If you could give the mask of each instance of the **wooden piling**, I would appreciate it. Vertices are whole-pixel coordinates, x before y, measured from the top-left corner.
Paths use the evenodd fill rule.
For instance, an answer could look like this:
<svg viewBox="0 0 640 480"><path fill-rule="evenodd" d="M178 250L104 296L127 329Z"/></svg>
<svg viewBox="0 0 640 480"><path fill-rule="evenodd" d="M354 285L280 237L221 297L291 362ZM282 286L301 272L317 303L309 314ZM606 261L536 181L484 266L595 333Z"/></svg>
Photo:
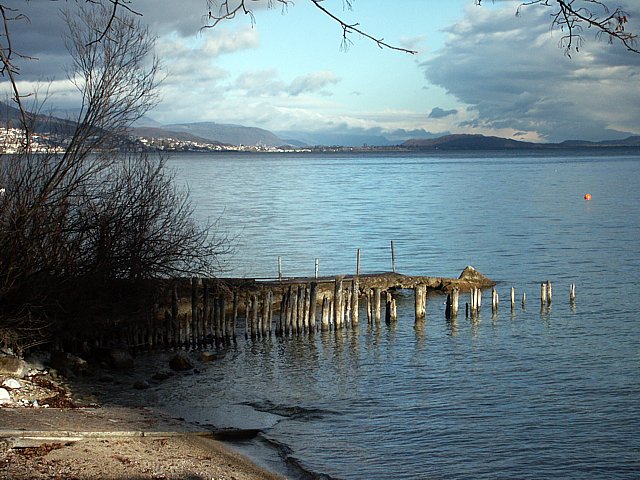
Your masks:
<svg viewBox="0 0 640 480"><path fill-rule="evenodd" d="M375 324L379 324L381 320L381 289L378 287L374 287L373 291L374 299L374 310Z"/></svg>
<svg viewBox="0 0 640 480"><path fill-rule="evenodd" d="M346 289L344 293L344 312L345 310L344 318L344 322L347 328L351 328L351 300L352 296L351 291L351 286L347 285Z"/></svg>
<svg viewBox="0 0 640 480"><path fill-rule="evenodd" d="M270 307L269 302L269 294L270 290L265 290L263 293L262 317L261 328L261 336L264 337L267 335L268 324L269 310Z"/></svg>
<svg viewBox="0 0 640 480"><path fill-rule="evenodd" d="M252 307L251 316L251 338L256 340L257 336L257 332L258 312L259 307L258 296L254 294L251 300Z"/></svg>
<svg viewBox="0 0 640 480"><path fill-rule="evenodd" d="M239 297L238 290L236 287L233 291L233 302L232 325L232 338L235 343L236 340L236 330L238 315L239 301Z"/></svg>
<svg viewBox="0 0 640 480"><path fill-rule="evenodd" d="M298 335L298 304L299 300L298 295L298 289L294 287L292 290L292 294L291 313L291 332L293 336Z"/></svg>
<svg viewBox="0 0 640 480"><path fill-rule="evenodd" d="M321 326L321 331L324 332L329 331L329 321L330 307L329 305L330 301L328 297L324 296L322 303Z"/></svg>
<svg viewBox="0 0 640 480"><path fill-rule="evenodd" d="M497 313L498 309L499 300L498 298L498 294L495 288L492 288L491 294L492 296L492 313Z"/></svg>
<svg viewBox="0 0 640 480"><path fill-rule="evenodd" d="M452 297L450 293L447 296L445 304L445 318L450 319L452 318Z"/></svg>
<svg viewBox="0 0 640 480"><path fill-rule="evenodd" d="M425 285L418 285L414 288L415 304L415 321L423 321L426 317L426 294L427 290Z"/></svg>
<svg viewBox="0 0 640 480"><path fill-rule="evenodd" d="M333 320L335 328L341 327L343 323L343 276L339 276L335 278L334 295L334 318Z"/></svg>
<svg viewBox="0 0 640 480"><path fill-rule="evenodd" d="M477 290L474 286L470 290L470 302L469 300L470 308L470 317L474 319L477 313Z"/></svg>
<svg viewBox="0 0 640 480"><path fill-rule="evenodd" d="M315 332L316 321L317 303L318 285L316 282L312 282L310 287L309 310L309 322L310 334Z"/></svg>
<svg viewBox="0 0 640 480"><path fill-rule="evenodd" d="M526 292L523 292L522 299L522 307L523 309L526 308Z"/></svg>
<svg viewBox="0 0 640 480"><path fill-rule="evenodd" d="M515 291L514 287L511 287L510 294L511 308L512 312L515 308Z"/></svg>
<svg viewBox="0 0 640 480"><path fill-rule="evenodd" d="M367 302L367 315L368 323L370 326L373 322L373 302L372 297L373 293L371 289L368 289L366 298Z"/></svg>
<svg viewBox="0 0 640 480"><path fill-rule="evenodd" d="M543 306L547 304L547 284L546 282L542 282L540 285L541 289L541 305Z"/></svg>
<svg viewBox="0 0 640 480"><path fill-rule="evenodd" d="M250 332L249 325L250 311L251 303L249 299L245 299L245 326L244 331L245 335L245 339L249 339L249 330Z"/></svg>
<svg viewBox="0 0 640 480"><path fill-rule="evenodd" d="M195 349L198 345L198 326L197 322L198 316L198 278L195 276L191 278L191 308L192 316L191 314L192 322L192 343Z"/></svg>
<svg viewBox="0 0 640 480"><path fill-rule="evenodd" d="M386 291L386 300L385 319L386 323L389 323L397 321L397 313L396 300L390 291Z"/></svg>
<svg viewBox="0 0 640 480"><path fill-rule="evenodd" d="M452 291L452 309L451 313L453 318L457 317L458 316L459 308L459 295L460 291L458 287L454 287Z"/></svg>
<svg viewBox="0 0 640 480"><path fill-rule="evenodd" d="M575 283L572 283L570 286L570 303L575 303L576 297L576 288Z"/></svg>
<svg viewBox="0 0 640 480"><path fill-rule="evenodd" d="M352 325L354 328L357 327L359 320L359 281L357 276L353 280L352 290L351 295L352 293L351 305L352 303Z"/></svg>
<svg viewBox="0 0 640 480"><path fill-rule="evenodd" d="M391 248L392 266L392 272L395 273L396 271L396 264L395 255L394 242L395 241L391 240Z"/></svg>
<svg viewBox="0 0 640 480"><path fill-rule="evenodd" d="M552 301L552 284L550 280L547 280L547 304L550 305L551 305Z"/></svg>

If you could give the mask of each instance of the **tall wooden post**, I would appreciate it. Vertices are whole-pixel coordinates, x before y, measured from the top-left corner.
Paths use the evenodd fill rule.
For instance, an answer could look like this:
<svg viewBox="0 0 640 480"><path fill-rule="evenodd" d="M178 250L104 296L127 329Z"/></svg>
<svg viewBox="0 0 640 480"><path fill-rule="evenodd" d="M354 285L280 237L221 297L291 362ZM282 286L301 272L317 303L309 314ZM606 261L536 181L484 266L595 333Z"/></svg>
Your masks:
<svg viewBox="0 0 640 480"><path fill-rule="evenodd" d="M422 321L426 318L426 285L416 285L414 289L415 303L415 322Z"/></svg>
<svg viewBox="0 0 640 480"><path fill-rule="evenodd" d="M351 301L352 307L352 324L354 328L357 327L359 320L359 281L357 276L353 279L352 292L352 297Z"/></svg>
<svg viewBox="0 0 640 480"><path fill-rule="evenodd" d="M543 306L547 304L547 284L544 282L543 281L540 285L541 289L541 306Z"/></svg>
<svg viewBox="0 0 640 480"><path fill-rule="evenodd" d="M251 323L251 338L256 340L257 335L257 331L258 311L259 307L258 296L254 293L251 300L252 304Z"/></svg>
<svg viewBox="0 0 640 480"><path fill-rule="evenodd" d="M515 308L515 291L514 287L511 287L510 295L511 307L512 312Z"/></svg>
<svg viewBox="0 0 640 480"><path fill-rule="evenodd" d="M375 320L376 324L379 324L381 319L381 291L380 287L374 287L373 291L374 293L374 302Z"/></svg>
<svg viewBox="0 0 640 480"><path fill-rule="evenodd" d="M357 262L356 275L359 276L361 272L361 268L360 270L361 264L361 251L359 247L357 250Z"/></svg>
<svg viewBox="0 0 640 480"><path fill-rule="evenodd" d="M549 306L552 302L552 284L550 280L547 280L547 303Z"/></svg>
<svg viewBox="0 0 640 480"><path fill-rule="evenodd" d="M389 323L397 321L397 311L396 300L390 291L386 291L386 299L385 322Z"/></svg>
<svg viewBox="0 0 640 480"><path fill-rule="evenodd" d="M322 306L321 327L321 331L324 332L329 331L329 305L330 301L328 297L324 296L326 297L323 297Z"/></svg>
<svg viewBox="0 0 640 480"><path fill-rule="evenodd" d="M391 247L392 265L392 272L395 273L396 271L395 251L394 246L394 242L395 241L391 240Z"/></svg>
<svg viewBox="0 0 640 480"><path fill-rule="evenodd" d="M232 325L232 337L234 342L236 342L236 330L238 315L239 302L238 293L237 287L233 292L233 302Z"/></svg>
<svg viewBox="0 0 640 480"><path fill-rule="evenodd" d="M575 303L576 295L576 288L575 283L572 283L570 286L570 301L571 303Z"/></svg>
<svg viewBox="0 0 640 480"><path fill-rule="evenodd" d="M317 295L318 285L316 282L312 282L310 288L309 311L309 323L310 333L315 333L316 323L317 301Z"/></svg>
<svg viewBox="0 0 640 480"><path fill-rule="evenodd" d="M459 294L460 292L458 287L454 287L452 291L452 317L455 317L454 318L458 316L459 308Z"/></svg>
<svg viewBox="0 0 640 480"><path fill-rule="evenodd" d="M343 320L343 276L339 276L335 278L334 295L334 325L336 329L342 326Z"/></svg>

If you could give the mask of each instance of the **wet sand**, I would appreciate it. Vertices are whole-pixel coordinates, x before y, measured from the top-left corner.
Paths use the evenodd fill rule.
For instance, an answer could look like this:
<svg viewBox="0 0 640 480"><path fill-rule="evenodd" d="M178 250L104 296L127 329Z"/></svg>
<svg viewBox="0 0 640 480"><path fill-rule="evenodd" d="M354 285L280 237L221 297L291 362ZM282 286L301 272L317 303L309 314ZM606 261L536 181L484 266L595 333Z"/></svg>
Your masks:
<svg viewBox="0 0 640 480"><path fill-rule="evenodd" d="M284 478L259 467L245 457L213 439L210 432L168 416L151 408L111 407L93 408L5 408L0 408L0 479L48 479L52 478L107 479L133 478L138 479L233 479L237 480L278 479Z"/></svg>

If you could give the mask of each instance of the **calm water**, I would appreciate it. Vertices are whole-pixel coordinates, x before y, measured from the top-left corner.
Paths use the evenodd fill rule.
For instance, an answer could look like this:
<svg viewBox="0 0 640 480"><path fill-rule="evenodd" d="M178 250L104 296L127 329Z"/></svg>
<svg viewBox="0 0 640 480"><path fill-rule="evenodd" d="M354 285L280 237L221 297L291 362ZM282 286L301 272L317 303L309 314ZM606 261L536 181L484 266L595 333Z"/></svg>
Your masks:
<svg viewBox="0 0 640 480"><path fill-rule="evenodd" d="M468 263L497 282L503 306L494 318L485 300L480 318L472 322L461 315L456 322L446 322L442 296L429 296L427 322L414 326L411 291L400 297L398 324L371 327L361 322L358 330L298 339L241 340L220 362L206 365L200 375L182 378L170 398L163 397L168 409L181 410L186 417L213 424L240 418L266 428L262 439L280 447L280 455L318 474L347 479L639 478L640 474L640 320L637 307L640 279L640 155L589 156L578 152L561 156L491 155L420 156L416 155L290 156L263 155L175 156L170 163L189 184L200 217L220 217L220 228L237 237L236 255L228 260L228 275L267 277L277 275L277 256L282 256L284 275L313 275L315 257L319 258L320 275L354 272L357 248L361 248L363 272L390 270L390 241L394 239L398 271L403 273L457 276ZM540 310L539 281L552 280L555 298L550 309ZM518 297L527 292L527 308L511 312L507 302L512 285ZM241 446L265 462L274 461L255 443ZM577 284L577 303L569 305L569 284ZM594 198L588 202L582 198L588 191Z"/></svg>

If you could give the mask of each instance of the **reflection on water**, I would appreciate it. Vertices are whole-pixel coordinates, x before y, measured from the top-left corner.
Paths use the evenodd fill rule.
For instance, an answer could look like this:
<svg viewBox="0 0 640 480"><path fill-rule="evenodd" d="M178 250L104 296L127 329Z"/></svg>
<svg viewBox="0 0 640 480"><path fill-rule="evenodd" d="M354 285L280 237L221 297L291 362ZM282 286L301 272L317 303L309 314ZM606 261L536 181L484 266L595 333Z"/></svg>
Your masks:
<svg viewBox="0 0 640 480"><path fill-rule="evenodd" d="M362 248L364 272L389 269L388 241L394 240L399 272L455 276L468 264L497 281L500 298L509 298L511 287L528 295L524 308L519 300L512 311L507 301L493 315L486 295L480 314L470 319L461 308L458 318L446 320L442 295L429 295L426 320L415 324L412 295L397 295L398 322L369 325L362 307L358 330L344 329L307 336L240 341L218 362L201 365L201 375L179 377L169 386L159 386L157 401L187 417L194 404L214 409L223 405L242 405L282 414L282 420L265 427L264 438L289 449L287 454L310 470L345 479L635 478L640 470L640 326L633 307L639 284L640 256L640 156L597 157L578 154L561 157L527 156L375 157L181 157L174 160L190 184L201 215L225 212L223 224L235 234L235 225L243 225L243 240L233 264L238 274L273 276L278 255L282 255L288 274L313 274L314 258L319 257L323 274L353 272L356 247ZM541 307L539 278L553 280L556 294L551 305ZM563 297L572 282L578 284L576 304ZM593 192L595 201L583 202L584 191Z"/></svg>

